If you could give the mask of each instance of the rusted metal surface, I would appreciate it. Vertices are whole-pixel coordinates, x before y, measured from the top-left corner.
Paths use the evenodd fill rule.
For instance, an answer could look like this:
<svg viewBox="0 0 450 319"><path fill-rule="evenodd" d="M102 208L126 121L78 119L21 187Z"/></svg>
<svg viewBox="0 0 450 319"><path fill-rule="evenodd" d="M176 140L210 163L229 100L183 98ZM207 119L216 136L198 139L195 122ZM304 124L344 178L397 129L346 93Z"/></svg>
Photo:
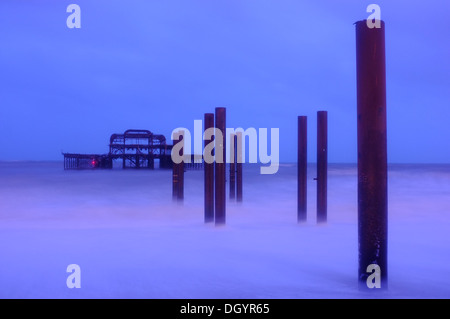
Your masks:
<svg viewBox="0 0 450 319"><path fill-rule="evenodd" d="M379 28L368 28L365 19L356 23L356 53L357 75L357 128L358 160L358 222L359 262L358 277L361 289L367 289L367 277L372 274L367 272L367 267L373 263L380 267L381 288L387 288L387 234L388 214L387 207L388 203L387 192L387 146L386 123L386 86L385 63L385 25L382 20Z"/></svg>
<svg viewBox="0 0 450 319"><path fill-rule="evenodd" d="M317 223L323 223L327 221L327 171L328 153L327 149L328 145L327 136L327 111L318 111L317 114Z"/></svg>
<svg viewBox="0 0 450 319"><path fill-rule="evenodd" d="M230 186L229 191L229 195L230 199L234 200L236 195L236 146L237 148L236 141L236 135L231 133L230 138L230 166L229 164L230 170L230 177L229 182Z"/></svg>
<svg viewBox="0 0 450 319"><path fill-rule="evenodd" d="M242 144L243 143L242 138L242 134L241 132L237 132L235 136L236 154L236 201L238 202L242 202L243 200L243 173L242 152L244 152Z"/></svg>
<svg viewBox="0 0 450 319"><path fill-rule="evenodd" d="M206 223L214 221L214 163L210 163L204 162L204 201L205 199L204 206L205 204L204 211L204 218ZM214 128L214 113L205 113L204 118L204 127L205 131L210 128ZM214 139L213 135L212 138L204 141L204 147L209 144Z"/></svg>
<svg viewBox="0 0 450 319"><path fill-rule="evenodd" d="M307 116L298 116L298 135L297 139L298 143L297 166L297 218L298 222L305 222L307 219Z"/></svg>
<svg viewBox="0 0 450 319"><path fill-rule="evenodd" d="M184 200L184 160L179 163L173 163L172 172L173 181L172 192L172 197L174 201L181 202ZM178 131L178 140L174 144L180 143L184 143L184 136L183 131ZM184 148L181 148L180 152L180 156L183 157L183 152Z"/></svg>
<svg viewBox="0 0 450 319"><path fill-rule="evenodd" d="M174 202L178 201L178 197L179 185L178 187L179 179L179 168L177 164L174 164L172 167L172 199Z"/></svg>
<svg viewBox="0 0 450 319"><path fill-rule="evenodd" d="M226 189L225 185L226 173L226 165L225 161L226 157L225 136L226 128L226 108L222 107L217 107L215 110L215 127L222 132L222 139L218 139L217 135L215 138L215 225L221 225L226 223Z"/></svg>
<svg viewBox="0 0 450 319"><path fill-rule="evenodd" d="M178 168L179 179L178 188L178 201L181 202L184 200L184 180L185 164L184 160L177 164ZM180 136L182 136L182 142L184 145L184 132L182 131L180 131ZM182 156L184 156L184 149L185 148L181 149L180 154Z"/></svg>

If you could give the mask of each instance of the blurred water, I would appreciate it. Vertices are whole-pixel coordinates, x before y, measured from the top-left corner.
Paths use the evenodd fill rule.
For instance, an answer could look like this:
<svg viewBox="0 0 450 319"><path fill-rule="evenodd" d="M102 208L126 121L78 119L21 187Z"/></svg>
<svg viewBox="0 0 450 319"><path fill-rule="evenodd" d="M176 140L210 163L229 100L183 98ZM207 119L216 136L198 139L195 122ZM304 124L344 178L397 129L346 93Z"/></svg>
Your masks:
<svg viewBox="0 0 450 319"><path fill-rule="evenodd" d="M185 175L185 202L181 205L172 202L170 170L104 170L64 171L61 162L0 162L0 293L0 297L129 298L347 298L365 298L370 297L358 291L356 283L357 263L357 172L355 164L330 164L328 175L328 223L318 227L315 222L315 165L308 165L308 222L299 226L296 221L296 168L294 164L283 164L276 175L259 175L259 165L244 165L244 203L227 200L227 226L218 228L203 223L203 171L188 171ZM387 298L450 298L450 271L448 266L450 251L450 165L389 165L389 290L381 295ZM83 288L75 291L65 288L65 267L71 263L79 263L84 274Z"/></svg>

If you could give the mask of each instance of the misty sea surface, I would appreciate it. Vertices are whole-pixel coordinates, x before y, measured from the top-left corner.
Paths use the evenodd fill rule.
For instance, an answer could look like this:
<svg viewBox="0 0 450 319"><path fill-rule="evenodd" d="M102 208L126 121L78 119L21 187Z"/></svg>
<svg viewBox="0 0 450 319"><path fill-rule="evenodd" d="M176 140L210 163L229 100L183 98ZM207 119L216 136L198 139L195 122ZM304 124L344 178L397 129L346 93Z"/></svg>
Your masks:
<svg viewBox="0 0 450 319"><path fill-rule="evenodd" d="M390 164L388 176L388 261L389 287L388 291L364 292L358 290L357 279L358 256L357 227L357 164L328 164L328 222L324 225L316 225L316 197L315 164L308 164L308 221L298 225L296 213L297 171L295 164L281 164L278 173L271 175L259 175L260 164L244 164L243 181L243 204L227 198L227 224L221 227L204 223L203 169L185 172L185 200L181 205L172 201L172 171L160 169L150 170L119 169L105 170L64 170L62 160L53 162L0 162L0 298L276 298L450 298L450 164ZM68 264L79 264L83 281L80 289L69 289L66 285Z"/></svg>

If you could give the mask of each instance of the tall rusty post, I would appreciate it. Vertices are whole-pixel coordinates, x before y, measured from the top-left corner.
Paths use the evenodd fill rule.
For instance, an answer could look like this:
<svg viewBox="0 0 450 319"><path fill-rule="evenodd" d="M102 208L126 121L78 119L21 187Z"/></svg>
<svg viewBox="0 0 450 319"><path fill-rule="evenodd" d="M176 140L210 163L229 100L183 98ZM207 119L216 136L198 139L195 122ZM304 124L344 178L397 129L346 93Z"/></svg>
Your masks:
<svg viewBox="0 0 450 319"><path fill-rule="evenodd" d="M179 163L173 163L172 174L172 197L174 201L180 202L184 200L184 159ZM183 131L178 131L178 140L176 144L180 143L184 143L184 135ZM184 146L179 154L183 159L184 151Z"/></svg>
<svg viewBox="0 0 450 319"><path fill-rule="evenodd" d="M205 198L204 217L205 223L212 222L214 221L214 162L208 163L204 159L204 200ZM208 129L214 128L214 113L205 113L204 118L204 127L205 131ZM204 140L204 147L206 148L207 145L214 140L214 135L210 138L212 139Z"/></svg>
<svg viewBox="0 0 450 319"><path fill-rule="evenodd" d="M307 219L307 116L298 116L298 139L297 174L297 218L298 222L305 222Z"/></svg>
<svg viewBox="0 0 450 319"><path fill-rule="evenodd" d="M327 112L325 111L318 111L317 114L317 223L323 223L327 221L327 160L328 162L327 153Z"/></svg>
<svg viewBox="0 0 450 319"><path fill-rule="evenodd" d="M184 147L183 147L180 153L183 159L178 165L179 182L178 185L178 201L180 202L184 201ZM180 131L180 136L182 136L182 140L183 146L185 142L184 139L185 138L184 131Z"/></svg>
<svg viewBox="0 0 450 319"><path fill-rule="evenodd" d="M222 138L218 138L218 136L216 133L215 140L215 224L220 225L225 224L226 220L226 189L225 185L226 175L226 160L226 149L225 145L226 129L226 108L222 107L217 107L215 110L215 128L221 132Z"/></svg>
<svg viewBox="0 0 450 319"><path fill-rule="evenodd" d="M365 20L356 22L357 105L357 133L358 155L358 225L359 259L358 278L361 289L367 290L373 287L368 281L372 281L375 270L369 270L376 265L379 271L378 275L380 279L380 288L387 288L387 238L388 214L387 207L388 203L387 192L387 145L386 122L386 85L385 62L385 26L384 21L380 21L380 28L369 28Z"/></svg>
<svg viewBox="0 0 450 319"><path fill-rule="evenodd" d="M243 159L242 154L245 150L243 150L242 132L237 132L235 136L234 137L235 144L236 162L236 201L238 202L242 202L243 198L243 179L242 181L243 169L242 171L243 166L242 159Z"/></svg>
<svg viewBox="0 0 450 319"><path fill-rule="evenodd" d="M234 200L235 199L236 191L236 148L237 147L236 143L235 134L231 134L230 137L230 178L229 180L230 184L229 195L230 199Z"/></svg>

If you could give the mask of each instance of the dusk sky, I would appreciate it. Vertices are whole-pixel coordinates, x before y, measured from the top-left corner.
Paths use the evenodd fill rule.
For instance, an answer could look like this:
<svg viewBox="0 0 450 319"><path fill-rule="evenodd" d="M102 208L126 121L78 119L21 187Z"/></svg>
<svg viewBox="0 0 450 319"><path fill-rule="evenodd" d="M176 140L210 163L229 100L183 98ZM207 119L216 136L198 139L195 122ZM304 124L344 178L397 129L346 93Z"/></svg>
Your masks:
<svg viewBox="0 0 450 319"><path fill-rule="evenodd" d="M170 132L177 127L193 128L194 120L203 118L203 114L221 106L227 107L227 127L280 128L280 162L296 162L297 115L308 115L308 158L311 163L316 161L316 113L320 110L328 111L329 162L356 162L356 94L355 21L368 18L366 7L372 3L379 4L386 27L388 161L396 163L450 163L450 157L450 1L310 1L288 0L133 0L129 1L77 0L1 0L0 6L0 110L1 160L64 160L60 152L107 153L110 135L134 128L165 135L170 143ZM66 25L67 5L77 3L81 9L81 29L69 29Z"/></svg>

